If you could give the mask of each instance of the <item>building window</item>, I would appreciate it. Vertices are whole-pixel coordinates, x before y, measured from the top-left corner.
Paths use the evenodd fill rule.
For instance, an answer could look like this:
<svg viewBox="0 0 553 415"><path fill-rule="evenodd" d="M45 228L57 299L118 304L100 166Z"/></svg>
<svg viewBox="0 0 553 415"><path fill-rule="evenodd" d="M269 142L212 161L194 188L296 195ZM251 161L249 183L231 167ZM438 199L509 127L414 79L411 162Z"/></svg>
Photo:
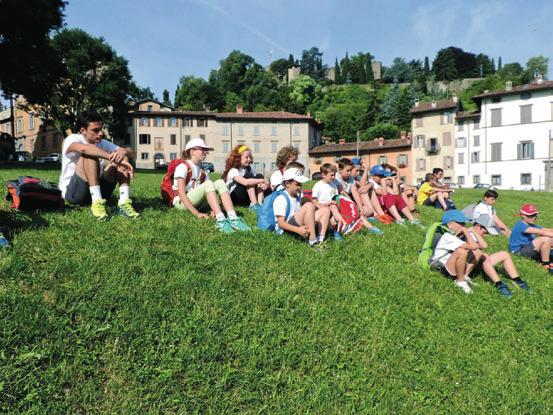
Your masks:
<svg viewBox="0 0 553 415"><path fill-rule="evenodd" d="M208 126L207 119L205 118L199 118L197 122L199 128L200 127L206 127Z"/></svg>
<svg viewBox="0 0 553 415"><path fill-rule="evenodd" d="M463 176L458 176L457 181L458 185L464 185L465 183L465 177Z"/></svg>
<svg viewBox="0 0 553 415"><path fill-rule="evenodd" d="M458 164L464 164L464 153L458 153Z"/></svg>
<svg viewBox="0 0 553 415"><path fill-rule="evenodd" d="M492 175L491 178L491 184L495 186L500 186L501 184L501 175Z"/></svg>
<svg viewBox="0 0 553 415"><path fill-rule="evenodd" d="M458 119L457 131L463 131L464 129L464 121L461 120L460 122Z"/></svg>
<svg viewBox="0 0 553 415"><path fill-rule="evenodd" d="M229 153L229 142L223 142L223 153Z"/></svg>
<svg viewBox="0 0 553 415"><path fill-rule="evenodd" d="M502 159L502 143L492 143L491 146L491 160L492 162L497 161L501 161Z"/></svg>
<svg viewBox="0 0 553 415"><path fill-rule="evenodd" d="M478 129L480 128L480 124L479 120L475 120L477 121L474 121L474 129Z"/></svg>
<svg viewBox="0 0 553 415"><path fill-rule="evenodd" d="M147 145L151 144L151 138L150 134L139 134L139 144L143 144Z"/></svg>
<svg viewBox="0 0 553 415"><path fill-rule="evenodd" d="M532 177L531 173L522 173L521 176L521 185L531 185L532 181Z"/></svg>
<svg viewBox="0 0 553 415"><path fill-rule="evenodd" d="M260 135L260 131L259 126L254 126L254 130L253 134L254 136L258 136Z"/></svg>
<svg viewBox="0 0 553 415"><path fill-rule="evenodd" d="M417 135L416 138L415 143L415 147L418 148L424 148L425 144L425 140L424 135Z"/></svg>
<svg viewBox="0 0 553 415"><path fill-rule="evenodd" d="M141 154L141 160L148 160L149 158L149 154L150 153L144 152L142 153Z"/></svg>
<svg viewBox="0 0 553 415"><path fill-rule="evenodd" d="M415 120L415 127L418 128L422 128L423 126L423 118L421 117L417 117Z"/></svg>
<svg viewBox="0 0 553 415"><path fill-rule="evenodd" d="M478 151L476 152L472 152L471 155L471 161L472 163L476 163L480 162L480 152Z"/></svg>
<svg viewBox="0 0 553 415"><path fill-rule="evenodd" d="M444 169L449 169L453 168L453 157L449 156L445 156L443 160L444 165Z"/></svg>
<svg viewBox="0 0 553 415"><path fill-rule="evenodd" d="M474 175L473 178L473 184L479 184L480 182L480 175Z"/></svg>
<svg viewBox="0 0 553 415"><path fill-rule="evenodd" d="M254 143L254 153L259 153L260 151L260 143L256 143L258 142Z"/></svg>
<svg viewBox="0 0 553 415"><path fill-rule="evenodd" d="M523 124L527 124L532 123L532 106L531 104L529 105L524 105L520 106L520 123Z"/></svg>
<svg viewBox="0 0 553 415"><path fill-rule="evenodd" d="M184 119L183 126L186 127L192 127L192 119L188 117L187 117L185 118Z"/></svg>
<svg viewBox="0 0 553 415"><path fill-rule="evenodd" d="M529 159L533 159L534 157L534 143L532 142L522 142L518 144L517 145L517 158L520 160Z"/></svg>
<svg viewBox="0 0 553 415"><path fill-rule="evenodd" d="M458 137L456 141L456 147L459 148L464 148L466 145L466 141L465 137Z"/></svg>
<svg viewBox="0 0 553 415"><path fill-rule="evenodd" d="M17 133L21 133L23 130L23 117L17 117L16 124L16 131Z"/></svg>
<svg viewBox="0 0 553 415"><path fill-rule="evenodd" d="M30 130L34 130L35 126L35 115L34 113L30 113L29 124L29 128Z"/></svg>
<svg viewBox="0 0 553 415"><path fill-rule="evenodd" d="M140 126L147 127L148 125L148 118L146 117L141 117L140 122Z"/></svg>
<svg viewBox="0 0 553 415"><path fill-rule="evenodd" d="M524 92L526 93L521 93L520 98L520 99L525 100L527 100L531 98L532 96L533 95L529 92Z"/></svg>
<svg viewBox="0 0 553 415"><path fill-rule="evenodd" d="M293 135L295 136L299 136L300 134L300 128L296 126L294 127L293 128Z"/></svg>
<svg viewBox="0 0 553 415"><path fill-rule="evenodd" d="M502 124L502 109L492 109L491 112L491 127L500 127Z"/></svg>
<svg viewBox="0 0 553 415"><path fill-rule="evenodd" d="M451 133L449 132L445 132L442 134L442 138L443 146L451 146Z"/></svg>
<svg viewBox="0 0 553 415"><path fill-rule="evenodd" d="M273 136L277 136L278 133L277 128L278 127L275 126L271 127L271 135Z"/></svg>
<svg viewBox="0 0 553 415"><path fill-rule="evenodd" d="M185 135L185 143L184 143L185 145L190 141L191 137L190 135Z"/></svg>
<svg viewBox="0 0 553 415"><path fill-rule="evenodd" d="M478 147L476 146L480 146L480 137L481 136L477 135L473 137L473 146Z"/></svg>
<svg viewBox="0 0 553 415"><path fill-rule="evenodd" d="M161 117L156 117L155 122L155 126L158 127L163 127L163 122Z"/></svg>
<svg viewBox="0 0 553 415"><path fill-rule="evenodd" d="M176 145L176 134L171 134L170 137L170 145Z"/></svg>
<svg viewBox="0 0 553 415"><path fill-rule="evenodd" d="M199 135L201 139L205 141L206 138L205 134L201 134Z"/></svg>
<svg viewBox="0 0 553 415"><path fill-rule="evenodd" d="M238 136L244 136L244 128L243 126L239 126L238 129Z"/></svg>
<svg viewBox="0 0 553 415"><path fill-rule="evenodd" d="M152 112L153 108L153 107L152 105L148 105L147 107L147 111L150 112Z"/></svg>
<svg viewBox="0 0 553 415"><path fill-rule="evenodd" d="M417 159L416 168L417 166L417 171L426 171L426 160L422 158L418 158L420 159Z"/></svg>
<svg viewBox="0 0 553 415"><path fill-rule="evenodd" d="M399 168L404 168L408 166L408 155L406 154L400 154L397 158L397 163Z"/></svg>
<svg viewBox="0 0 553 415"><path fill-rule="evenodd" d="M47 141L45 136L42 136L40 140L41 142L41 150L46 150L47 148Z"/></svg>
<svg viewBox="0 0 553 415"><path fill-rule="evenodd" d="M229 136L229 127L227 126L223 126L223 130L222 135L225 136Z"/></svg>
<svg viewBox="0 0 553 415"><path fill-rule="evenodd" d="M293 143L294 148L299 152L300 148L300 144L302 143L296 141L296 142Z"/></svg>
<svg viewBox="0 0 553 415"><path fill-rule="evenodd" d="M271 152L273 153L277 153L277 143L273 143L275 142L271 143Z"/></svg>
<svg viewBox="0 0 553 415"><path fill-rule="evenodd" d="M387 163L387 156L380 156L379 159L379 164L383 164Z"/></svg>
<svg viewBox="0 0 553 415"><path fill-rule="evenodd" d="M169 121L169 125L172 127L176 127L177 125L177 119L175 117L171 117Z"/></svg>
<svg viewBox="0 0 553 415"><path fill-rule="evenodd" d="M177 158L177 153L170 153L170 160L176 160Z"/></svg>

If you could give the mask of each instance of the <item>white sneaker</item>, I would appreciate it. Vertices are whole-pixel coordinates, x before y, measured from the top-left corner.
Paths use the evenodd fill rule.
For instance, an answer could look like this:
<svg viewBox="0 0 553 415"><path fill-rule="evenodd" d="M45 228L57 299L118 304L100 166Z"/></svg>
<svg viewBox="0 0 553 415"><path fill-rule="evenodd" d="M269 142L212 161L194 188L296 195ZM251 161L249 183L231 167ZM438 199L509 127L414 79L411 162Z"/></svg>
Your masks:
<svg viewBox="0 0 553 415"><path fill-rule="evenodd" d="M472 293L472 289L471 289L466 281L455 281L455 284L460 288L467 294L468 294Z"/></svg>
<svg viewBox="0 0 553 415"><path fill-rule="evenodd" d="M465 280L470 286L474 286L478 285L473 279L467 276L465 276Z"/></svg>

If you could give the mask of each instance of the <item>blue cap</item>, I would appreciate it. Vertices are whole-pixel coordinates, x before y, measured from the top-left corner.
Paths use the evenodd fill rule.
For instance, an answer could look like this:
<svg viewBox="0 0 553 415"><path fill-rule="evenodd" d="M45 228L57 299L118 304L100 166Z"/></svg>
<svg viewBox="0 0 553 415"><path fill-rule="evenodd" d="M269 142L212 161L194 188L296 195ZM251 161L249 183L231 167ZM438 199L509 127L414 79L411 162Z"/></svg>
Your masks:
<svg viewBox="0 0 553 415"><path fill-rule="evenodd" d="M449 210L445 212L444 213L442 217L442 224L446 224L449 222L467 223L471 220L465 216L461 211L455 209L453 210Z"/></svg>
<svg viewBox="0 0 553 415"><path fill-rule="evenodd" d="M381 176L388 177L392 175L392 173L383 168L381 165L374 165L370 170L370 174L376 176Z"/></svg>
<svg viewBox="0 0 553 415"><path fill-rule="evenodd" d="M360 166L361 164L361 159L356 157L357 158L352 158L351 161L354 166Z"/></svg>

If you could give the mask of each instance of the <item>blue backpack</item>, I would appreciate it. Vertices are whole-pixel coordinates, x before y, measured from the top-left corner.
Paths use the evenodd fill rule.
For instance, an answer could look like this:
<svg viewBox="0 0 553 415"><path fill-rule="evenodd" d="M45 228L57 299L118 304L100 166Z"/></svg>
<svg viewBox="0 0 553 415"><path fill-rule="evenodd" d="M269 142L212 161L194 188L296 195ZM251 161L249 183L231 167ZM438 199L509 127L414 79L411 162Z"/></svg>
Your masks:
<svg viewBox="0 0 553 415"><path fill-rule="evenodd" d="M273 206L276 198L286 192L284 189L273 192L268 196L264 199L262 206L258 209L257 216L257 225L259 229L272 232L276 230L276 223ZM289 197L285 196L286 202L287 202L286 209L286 218L290 214L291 204Z"/></svg>

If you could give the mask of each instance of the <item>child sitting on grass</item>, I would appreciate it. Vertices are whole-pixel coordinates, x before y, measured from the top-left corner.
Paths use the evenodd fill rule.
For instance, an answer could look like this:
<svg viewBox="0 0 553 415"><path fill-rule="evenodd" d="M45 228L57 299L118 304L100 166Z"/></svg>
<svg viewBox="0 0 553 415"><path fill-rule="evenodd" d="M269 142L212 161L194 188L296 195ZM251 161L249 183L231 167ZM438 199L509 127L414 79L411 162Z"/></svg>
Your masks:
<svg viewBox="0 0 553 415"><path fill-rule="evenodd" d="M275 164L278 170L275 171L271 176L270 181L271 189L276 191L276 188L282 184L284 172L289 164L296 161L298 157L299 153L295 147L291 146L287 146L282 148L278 151Z"/></svg>
<svg viewBox="0 0 553 415"><path fill-rule="evenodd" d="M247 146L243 145L237 145L230 154L226 162L226 166L222 178L226 182L233 204L237 206L249 207L250 210L255 211L259 208L263 201L265 193L270 187L268 181L260 174L256 174L251 165L253 161L251 149Z"/></svg>
<svg viewBox="0 0 553 415"><path fill-rule="evenodd" d="M448 201L451 190L440 188L433 186L435 178L434 174L430 173L426 173L425 179L423 183L418 190L417 203L421 206L432 206L438 208L442 208L443 210L447 210L454 207L449 205L452 203Z"/></svg>
<svg viewBox="0 0 553 415"><path fill-rule="evenodd" d="M537 219L539 212L535 206L530 204L526 204L521 207L520 212L521 220L515 224L512 230L509 241L509 249L511 253L523 256L540 262L544 269L553 275L553 266L551 263L552 258L553 228L544 228L536 224Z"/></svg>
<svg viewBox="0 0 553 415"><path fill-rule="evenodd" d="M279 234L287 233L301 239L306 239L311 247L315 247L323 240L328 228L330 219L330 211L328 207L323 207L316 210L313 203L307 202L302 205L300 196L303 183L307 182L309 179L303 175L299 169L295 168L288 168L283 175L283 183L285 191L274 199L273 208L276 224L276 233ZM290 206L289 210L286 208Z"/></svg>
<svg viewBox="0 0 553 415"><path fill-rule="evenodd" d="M173 207L182 210L187 210L197 218L206 218L210 216L200 211L210 208L216 219L216 227L223 232L229 234L235 230L244 231L252 230L236 213L227 187L224 181L220 179L214 182L208 179L206 174L201 169L201 162L206 159L207 151L212 150L201 138L195 138L188 142L182 154L182 162L176 167L173 177L173 189L175 196L173 200ZM220 200L228 216L228 220L222 211L220 205Z"/></svg>
<svg viewBox="0 0 553 415"><path fill-rule="evenodd" d="M484 195L483 200L478 203L474 208L472 212L472 219L475 219L482 215L488 215L490 216L501 233L508 237L511 235L511 231L497 215L496 210L494 206L499 196L497 191L493 190L487 190Z"/></svg>

